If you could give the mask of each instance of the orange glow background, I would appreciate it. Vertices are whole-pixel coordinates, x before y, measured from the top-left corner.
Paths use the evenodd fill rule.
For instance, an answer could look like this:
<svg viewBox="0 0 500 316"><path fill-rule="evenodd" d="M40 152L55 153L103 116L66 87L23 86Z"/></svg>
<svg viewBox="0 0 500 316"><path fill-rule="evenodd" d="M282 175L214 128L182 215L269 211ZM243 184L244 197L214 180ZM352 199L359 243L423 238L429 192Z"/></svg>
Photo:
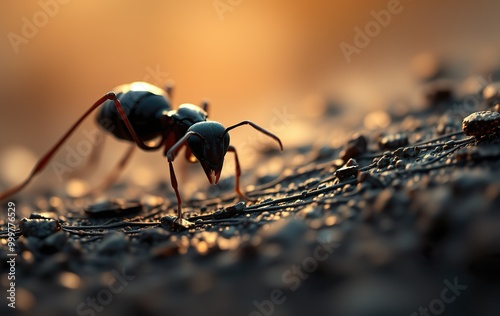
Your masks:
<svg viewBox="0 0 500 316"><path fill-rule="evenodd" d="M19 169L19 179L30 171L22 161L12 165L12 158L5 158L14 146L21 146L30 151L34 157L40 157L75 120L97 99L116 85L144 79L149 74L148 69L159 69L176 83L174 107L186 102L197 104L207 97L211 102L210 117L227 126L247 118L267 128L274 109L286 108L300 120L308 120L307 101L316 96L334 95L339 100L351 100L344 105L370 110L379 98L403 96L411 89L413 80L409 74L409 64L415 55L424 51L431 51L474 66L491 59L496 62L499 24L498 15L500 4L489 1L468 2L445 0L436 1L402 0L403 12L391 17L391 23L381 31L361 53L352 55L352 63L347 63L338 45L344 41L353 45L354 27L362 28L373 19L369 12L386 9L388 0L334 1L329 0L291 1L246 0L226 13L222 21L210 0L106 1L70 1L59 5L59 12L15 53L7 35L11 32L21 35L24 16L30 20L41 8L38 1L22 1L3 0L0 15L0 136L0 156L8 160L10 165L0 165L1 173L11 169ZM161 174L168 172L163 158L158 154L138 154L135 163L162 164ZM234 133L233 141L237 147L246 134L255 132L249 128ZM280 133L285 141L299 131L291 125ZM109 140L109 147L123 151L123 145ZM76 143L83 136L77 131L69 143ZM119 155L108 151L105 156L115 162ZM90 118L85 126L90 129L93 123ZM162 85L150 76L150 83Z"/></svg>

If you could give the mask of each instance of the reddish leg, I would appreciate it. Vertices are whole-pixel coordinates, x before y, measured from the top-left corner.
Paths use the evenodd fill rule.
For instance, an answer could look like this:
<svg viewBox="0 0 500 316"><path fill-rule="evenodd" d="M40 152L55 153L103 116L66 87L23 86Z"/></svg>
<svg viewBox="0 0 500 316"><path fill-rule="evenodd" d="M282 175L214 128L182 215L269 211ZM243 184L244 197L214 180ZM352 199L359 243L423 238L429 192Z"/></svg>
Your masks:
<svg viewBox="0 0 500 316"><path fill-rule="evenodd" d="M235 190L238 195L243 199L249 201L254 201L254 200L247 197L240 189L240 182L241 170L237 152L235 147L231 145L228 148L228 152L232 152L234 153L235 161Z"/></svg>
<svg viewBox="0 0 500 316"><path fill-rule="evenodd" d="M169 160L169 165L171 184L173 189L174 189L176 196L178 204L177 209L177 220L181 220L182 218L182 208L181 203L182 203L179 191L178 190L178 185L173 166L172 161Z"/></svg>
<svg viewBox="0 0 500 316"><path fill-rule="evenodd" d="M204 139L200 134L191 131L187 133L172 146L169 149L166 145L165 149L164 154L167 158L169 163L169 167L171 183L173 189L174 189L178 203L177 208L178 213L177 215L177 219L180 220L182 219L182 203L179 191L178 190L178 185L173 166L172 162L173 162L178 152L181 148L186 142L189 137L193 135L196 135Z"/></svg>
<svg viewBox="0 0 500 316"><path fill-rule="evenodd" d="M116 97L115 92L108 92L108 93L95 102L71 127L55 145L39 160L27 178L20 184L0 194L0 201L16 193L21 190L27 185L28 185L33 178L45 168L49 161L82 122L97 108L107 100L113 100L120 116L124 122L136 144L143 150L154 150L159 148L163 142L161 142L157 145L152 147L148 146L141 141L133 129L130 122L127 117L120 102Z"/></svg>

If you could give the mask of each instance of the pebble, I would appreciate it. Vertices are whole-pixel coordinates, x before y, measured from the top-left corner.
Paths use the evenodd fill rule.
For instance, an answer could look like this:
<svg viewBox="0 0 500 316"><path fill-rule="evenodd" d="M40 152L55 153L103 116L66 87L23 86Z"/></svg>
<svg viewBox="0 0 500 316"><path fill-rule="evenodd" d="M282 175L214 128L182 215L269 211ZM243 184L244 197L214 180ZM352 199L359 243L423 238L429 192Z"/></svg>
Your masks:
<svg viewBox="0 0 500 316"><path fill-rule="evenodd" d="M351 158L346 162L345 166L349 167L352 166L356 166L356 167L358 166L358 162L355 159Z"/></svg>
<svg viewBox="0 0 500 316"><path fill-rule="evenodd" d="M177 216L170 215L166 215L160 219L160 222L163 228L167 229L167 230L175 232L184 231L194 227L195 224L185 219L177 220Z"/></svg>
<svg viewBox="0 0 500 316"><path fill-rule="evenodd" d="M356 166L348 166L340 168L336 171L335 171L334 175L342 182L349 179L357 177L359 170L360 169Z"/></svg>
<svg viewBox="0 0 500 316"><path fill-rule="evenodd" d="M405 164L402 160L398 160L397 162L396 160L395 167L397 168L401 168L401 169L405 168L406 165Z"/></svg>
<svg viewBox="0 0 500 316"><path fill-rule="evenodd" d="M379 141L378 145L381 150L391 150L406 146L408 145L408 136L404 133L397 133L395 134L387 135L382 137Z"/></svg>
<svg viewBox="0 0 500 316"><path fill-rule="evenodd" d="M493 132L497 130L500 124L500 113L496 112L486 111L480 111L471 114L463 119L462 128L464 133L469 136L483 136Z"/></svg>
<svg viewBox="0 0 500 316"><path fill-rule="evenodd" d="M26 237L34 237L42 239L47 237L61 229L61 227L58 220L52 219L31 219L23 218L20 222L19 226L21 231L21 234Z"/></svg>
<svg viewBox="0 0 500 316"><path fill-rule="evenodd" d="M122 199L116 199L114 200L109 200L91 205L84 210L86 214L91 217L105 217L124 216L139 213L142 209L142 204L139 202L132 202L126 201Z"/></svg>
<svg viewBox="0 0 500 316"><path fill-rule="evenodd" d="M356 134L352 136L352 137L348 142L344 149L340 154L340 156L342 160L347 161L351 158L355 157L362 154L366 152L368 143L364 135L358 134Z"/></svg>
<svg viewBox="0 0 500 316"><path fill-rule="evenodd" d="M408 158L413 158L417 156L419 154L420 150L416 147L407 147L403 149L403 157Z"/></svg>
<svg viewBox="0 0 500 316"><path fill-rule="evenodd" d="M213 213L212 217L215 219L224 219L233 217L242 214L246 208L246 206L245 202L240 202L234 205L233 205L221 210L219 210Z"/></svg>
<svg viewBox="0 0 500 316"><path fill-rule="evenodd" d="M377 162L377 167L379 168L383 168L389 165L390 163L390 159L384 156L380 158Z"/></svg>

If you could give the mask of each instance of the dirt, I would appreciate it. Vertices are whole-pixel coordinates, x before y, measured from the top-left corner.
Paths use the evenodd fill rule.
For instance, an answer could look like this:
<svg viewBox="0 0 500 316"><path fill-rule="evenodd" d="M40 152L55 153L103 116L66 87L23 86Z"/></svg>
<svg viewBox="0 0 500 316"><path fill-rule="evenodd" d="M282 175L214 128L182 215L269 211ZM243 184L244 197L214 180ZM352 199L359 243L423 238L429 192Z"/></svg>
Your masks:
<svg viewBox="0 0 500 316"><path fill-rule="evenodd" d="M255 176L250 169L244 171L254 184L247 193L255 202L240 201L233 192L233 178L223 179L215 191L202 186L184 206L184 222L175 222L175 197L167 182L137 200L111 199L101 202L55 196L49 190L36 199L22 196L12 201L30 209L30 218L17 218L15 279L16 307L27 315L253 315L424 315L496 315L499 309L500 282L500 140L497 95L473 94L480 101L473 112L462 113L455 107L471 94L459 97L455 92L459 84L444 89L435 77L425 85L437 88L428 92L425 106L416 110L392 111L389 106L385 112L391 124L376 130L357 129L344 144L337 146L326 143L321 147L305 144L296 147L286 146L283 154L271 147L261 152L258 164L274 161L283 166L279 172ZM3 287L8 288L9 258L7 221L4 217L1 223L0 273ZM323 116L308 124L330 134L332 122L342 119L343 112L325 106ZM14 315L4 298L0 310L3 315ZM124 192L124 186L115 186L111 192Z"/></svg>

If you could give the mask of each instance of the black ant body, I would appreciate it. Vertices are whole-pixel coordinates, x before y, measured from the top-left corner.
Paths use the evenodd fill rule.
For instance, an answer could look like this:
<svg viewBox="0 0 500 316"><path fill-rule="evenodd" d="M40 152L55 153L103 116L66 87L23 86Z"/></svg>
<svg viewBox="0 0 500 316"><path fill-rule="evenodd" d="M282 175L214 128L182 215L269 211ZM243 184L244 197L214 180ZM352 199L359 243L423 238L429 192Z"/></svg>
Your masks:
<svg viewBox="0 0 500 316"><path fill-rule="evenodd" d="M241 172L237 153L235 148L230 145L229 131L239 126L247 124L276 140L283 151L283 147L279 138L270 132L249 121L244 121L226 128L216 121L207 121L208 116L207 112L208 104L203 102L202 108L192 104L183 104L176 111L171 108L170 99L171 91L170 87L164 90L145 82L136 82L119 86L96 101L46 154L41 158L25 181L0 195L1 200L23 189L47 164L57 151L86 117L97 108L101 106L97 116L97 122L102 128L116 137L133 143L143 150L148 151L157 150L164 147L163 153L168 159L171 183L176 195L178 204L178 219L182 218L181 198L178 190L178 186L172 162L183 145L187 145L185 156L190 162L199 161L210 183L215 184L219 181L225 155L229 151L235 154L236 179L235 190L238 195L246 199L239 186ZM116 177L116 173L122 169L131 155L134 146L127 153L122 160L113 176L108 178L108 182L112 182ZM151 146L145 143L159 137L160 141Z"/></svg>

